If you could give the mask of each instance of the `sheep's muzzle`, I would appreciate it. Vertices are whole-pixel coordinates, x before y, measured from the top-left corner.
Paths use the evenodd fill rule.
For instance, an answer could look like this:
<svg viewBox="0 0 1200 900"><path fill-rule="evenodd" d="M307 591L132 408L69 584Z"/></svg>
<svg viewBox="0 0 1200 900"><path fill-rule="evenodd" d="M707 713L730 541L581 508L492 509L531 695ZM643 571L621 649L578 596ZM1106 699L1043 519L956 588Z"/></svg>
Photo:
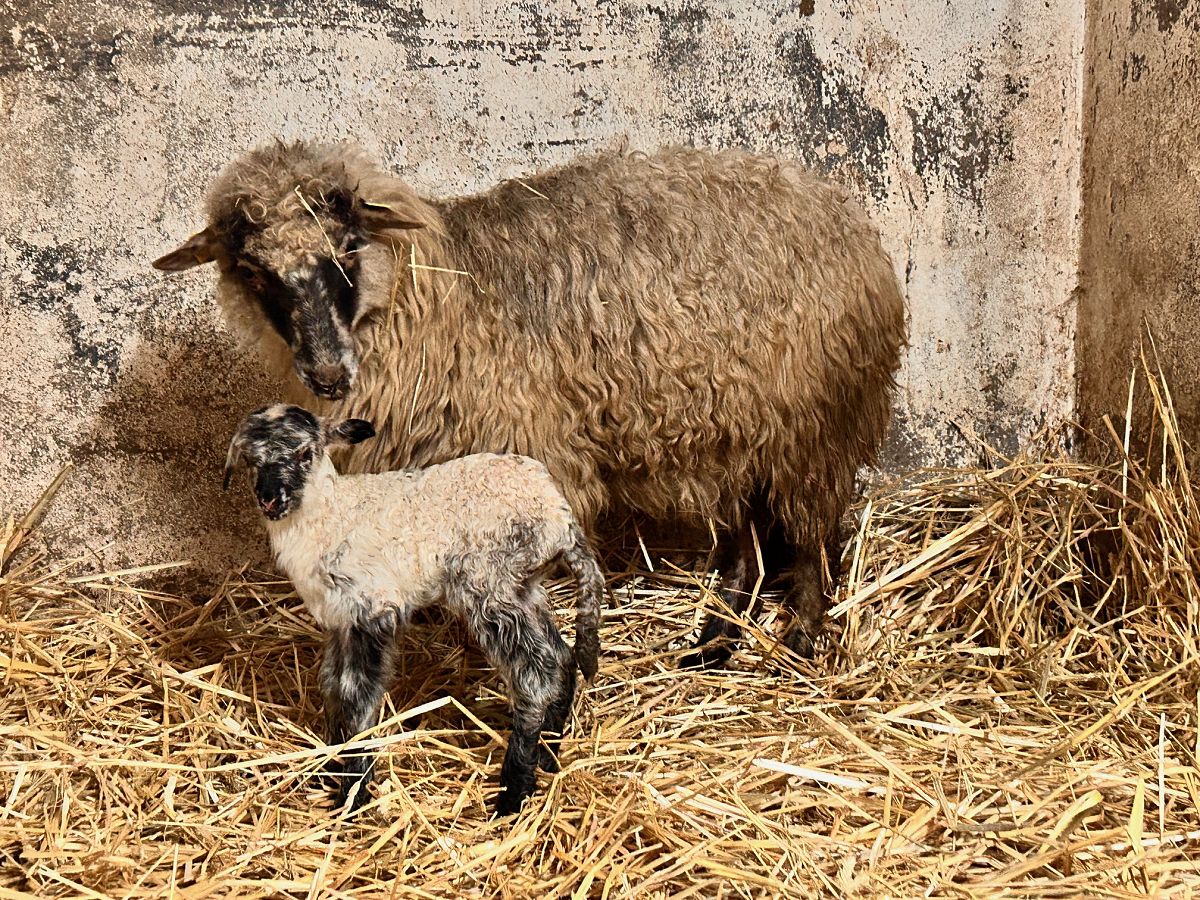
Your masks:
<svg viewBox="0 0 1200 900"><path fill-rule="evenodd" d="M353 375L346 367L338 365L328 365L316 367L298 367L299 374L303 382L315 395L333 400L340 400L346 396L352 384Z"/></svg>

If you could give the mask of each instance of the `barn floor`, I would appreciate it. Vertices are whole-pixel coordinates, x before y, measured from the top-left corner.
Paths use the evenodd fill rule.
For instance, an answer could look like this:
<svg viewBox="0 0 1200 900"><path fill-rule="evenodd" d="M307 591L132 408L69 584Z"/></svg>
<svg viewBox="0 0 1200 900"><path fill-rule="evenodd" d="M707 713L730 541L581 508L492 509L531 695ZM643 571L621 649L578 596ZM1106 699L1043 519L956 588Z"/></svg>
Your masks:
<svg viewBox="0 0 1200 900"><path fill-rule="evenodd" d="M316 776L327 754L317 737L316 634L285 584L240 573L209 598L138 592L116 574L70 577L64 564L18 557L0 586L4 690L0 695L0 897L507 897L1110 896L1187 894L1200 885L1200 581L1200 510L1169 438L1164 467L1084 466L1045 451L979 469L929 473L918 483L877 495L862 509L828 643L813 663L782 659L774 648L776 604L727 672L685 674L674 662L695 631L709 581L666 565L614 577L601 674L577 704L574 730L564 745L563 768L514 821L488 819L507 724L501 686L450 622L424 622L406 640L401 677L371 742L382 754L374 802L357 821L332 815ZM568 623L570 597L560 589L555 598Z"/></svg>

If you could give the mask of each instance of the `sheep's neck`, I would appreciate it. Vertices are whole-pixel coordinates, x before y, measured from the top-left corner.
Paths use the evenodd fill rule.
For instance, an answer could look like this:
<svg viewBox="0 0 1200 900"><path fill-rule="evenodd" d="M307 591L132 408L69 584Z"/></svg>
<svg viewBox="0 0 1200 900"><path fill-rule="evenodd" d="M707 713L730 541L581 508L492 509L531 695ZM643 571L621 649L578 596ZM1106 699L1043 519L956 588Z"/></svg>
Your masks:
<svg viewBox="0 0 1200 900"><path fill-rule="evenodd" d="M461 326L444 320L447 311L463 305L453 302L452 292L476 290L473 276L459 274L455 255L447 237L415 234L411 244L398 245L391 280L393 287L389 312L357 336L360 365L357 384L349 399L338 404L336 414L380 421L398 417L384 435L353 450L347 457L347 471L385 471L396 467L421 466L443 461L428 454L452 424L453 397L460 374L456 369L453 344L447 340ZM381 396L398 396L394 406L379 407Z"/></svg>

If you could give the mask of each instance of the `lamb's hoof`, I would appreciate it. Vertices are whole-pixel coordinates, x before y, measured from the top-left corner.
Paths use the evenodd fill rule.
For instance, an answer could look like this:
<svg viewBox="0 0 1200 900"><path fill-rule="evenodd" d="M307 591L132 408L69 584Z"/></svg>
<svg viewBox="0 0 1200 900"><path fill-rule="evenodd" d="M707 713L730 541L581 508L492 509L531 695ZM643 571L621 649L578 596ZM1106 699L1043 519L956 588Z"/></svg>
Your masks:
<svg viewBox="0 0 1200 900"><path fill-rule="evenodd" d="M519 813L524 800L530 795L511 788L504 788L497 797L495 811L496 817L507 817Z"/></svg>
<svg viewBox="0 0 1200 900"><path fill-rule="evenodd" d="M345 810L351 815L355 815L366 805L370 798L369 783L365 777L355 776L346 776L341 779L335 794L335 810Z"/></svg>
<svg viewBox="0 0 1200 900"><path fill-rule="evenodd" d="M343 775L343 771L337 760L330 760L324 767L314 773L312 777L323 790L336 796L340 790Z"/></svg>
<svg viewBox="0 0 1200 900"><path fill-rule="evenodd" d="M697 646L696 651L685 656L680 661L680 667L686 669L698 669L709 670L723 667L732 657L734 648L730 644L719 640Z"/></svg>
<svg viewBox="0 0 1200 900"><path fill-rule="evenodd" d="M554 753L548 747L539 747L538 766L545 772L549 774L555 774L561 771L561 767Z"/></svg>

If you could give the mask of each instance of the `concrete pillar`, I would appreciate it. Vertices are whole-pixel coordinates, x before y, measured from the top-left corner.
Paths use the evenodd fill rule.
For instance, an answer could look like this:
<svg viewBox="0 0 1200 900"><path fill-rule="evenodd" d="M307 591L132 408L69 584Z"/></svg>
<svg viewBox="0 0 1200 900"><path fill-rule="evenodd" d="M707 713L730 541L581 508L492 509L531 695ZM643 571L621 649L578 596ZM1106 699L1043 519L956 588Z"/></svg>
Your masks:
<svg viewBox="0 0 1200 900"><path fill-rule="evenodd" d="M1106 413L1119 422L1124 418L1131 371L1143 342L1153 362L1148 336L1152 337L1174 396L1185 438L1194 442L1200 439L1200 235L1200 5L1188 0L1090 0L1087 14L1081 272L1076 346L1078 401L1085 423L1096 429ZM1145 395L1141 391L1135 404L1144 411ZM1135 426L1144 427L1147 419L1135 417Z"/></svg>

